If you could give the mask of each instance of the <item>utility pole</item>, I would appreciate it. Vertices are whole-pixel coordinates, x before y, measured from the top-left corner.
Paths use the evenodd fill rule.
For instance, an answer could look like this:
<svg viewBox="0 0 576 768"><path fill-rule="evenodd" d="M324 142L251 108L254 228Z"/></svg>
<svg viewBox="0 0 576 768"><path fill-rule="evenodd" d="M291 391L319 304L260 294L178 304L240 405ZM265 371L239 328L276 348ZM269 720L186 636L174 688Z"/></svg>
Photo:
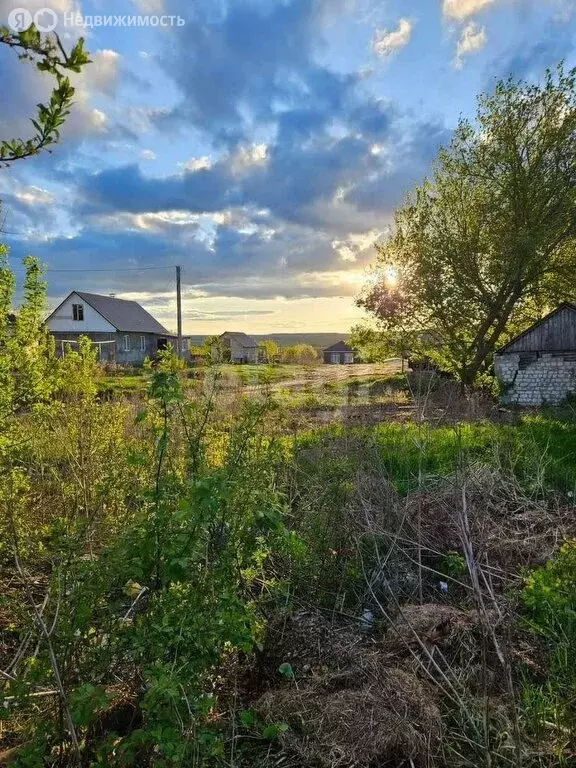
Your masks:
<svg viewBox="0 0 576 768"><path fill-rule="evenodd" d="M177 315L177 353L178 357L182 357L182 318L181 295L181 266L175 266L176 272L176 293Z"/></svg>

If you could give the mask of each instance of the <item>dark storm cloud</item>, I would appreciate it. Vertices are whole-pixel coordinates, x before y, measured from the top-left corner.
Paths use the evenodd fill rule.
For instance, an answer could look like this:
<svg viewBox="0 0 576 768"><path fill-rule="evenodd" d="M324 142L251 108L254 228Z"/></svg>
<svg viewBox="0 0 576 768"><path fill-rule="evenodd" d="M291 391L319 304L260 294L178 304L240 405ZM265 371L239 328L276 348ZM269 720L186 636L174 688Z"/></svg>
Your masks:
<svg viewBox="0 0 576 768"><path fill-rule="evenodd" d="M107 211L128 211L133 213L154 212L170 210L186 210L196 212L217 211L233 203L236 196L231 177L227 169L220 164L214 166L164 178L149 178L144 176L137 165L133 164L103 171L93 175L85 175L80 181L79 190L85 201L83 213L91 213Z"/></svg>

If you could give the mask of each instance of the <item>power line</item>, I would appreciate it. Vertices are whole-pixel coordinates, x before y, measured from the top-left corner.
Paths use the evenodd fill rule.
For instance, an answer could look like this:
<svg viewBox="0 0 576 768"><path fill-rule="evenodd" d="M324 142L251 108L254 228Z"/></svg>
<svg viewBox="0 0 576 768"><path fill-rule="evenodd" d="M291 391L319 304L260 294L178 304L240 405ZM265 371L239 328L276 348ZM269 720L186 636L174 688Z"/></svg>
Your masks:
<svg viewBox="0 0 576 768"><path fill-rule="evenodd" d="M78 269L74 268L65 269L59 268L55 269L48 267L46 271L54 273L55 272L61 273L64 272L125 272L136 271L167 270L174 270L176 266L169 265L165 266L140 267L126 268L98 268L86 269L82 268Z"/></svg>
<svg viewBox="0 0 576 768"><path fill-rule="evenodd" d="M133 267L131 268L116 268L112 267L106 268L57 268L45 267L45 272L56 273L77 273L108 272L112 273L121 272L167 270L175 270L175 265L167 265L165 266Z"/></svg>

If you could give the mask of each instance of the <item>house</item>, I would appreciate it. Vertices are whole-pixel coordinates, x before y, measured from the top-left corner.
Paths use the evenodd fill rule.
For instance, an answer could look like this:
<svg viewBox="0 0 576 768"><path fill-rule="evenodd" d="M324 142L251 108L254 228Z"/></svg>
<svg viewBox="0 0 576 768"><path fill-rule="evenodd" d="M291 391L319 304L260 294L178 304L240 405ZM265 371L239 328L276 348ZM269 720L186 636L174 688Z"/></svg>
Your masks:
<svg viewBox="0 0 576 768"><path fill-rule="evenodd" d="M147 357L151 358L160 350L167 348L168 344L177 344L177 338L163 327L158 321L136 302L103 295L74 291L50 314L46 321L46 326L55 339L56 351L59 356L63 355L67 348L75 349L80 336L87 336L99 349L99 359L104 362L132 365L141 365ZM182 355L187 356L188 340L182 339Z"/></svg>
<svg viewBox="0 0 576 768"><path fill-rule="evenodd" d="M494 359L494 369L502 388L502 402L507 404L530 405L557 404L570 394L576 393L576 304L564 303L513 339L496 353Z"/></svg>
<svg viewBox="0 0 576 768"><path fill-rule="evenodd" d="M219 336L220 343L226 352L226 356L228 359L228 351L230 361L236 363L245 363L256 364L259 360L259 351L257 342L253 338L242 332L225 332Z"/></svg>
<svg viewBox="0 0 576 768"><path fill-rule="evenodd" d="M323 350L323 361L327 364L352 364L356 362L357 352L345 342L342 340Z"/></svg>

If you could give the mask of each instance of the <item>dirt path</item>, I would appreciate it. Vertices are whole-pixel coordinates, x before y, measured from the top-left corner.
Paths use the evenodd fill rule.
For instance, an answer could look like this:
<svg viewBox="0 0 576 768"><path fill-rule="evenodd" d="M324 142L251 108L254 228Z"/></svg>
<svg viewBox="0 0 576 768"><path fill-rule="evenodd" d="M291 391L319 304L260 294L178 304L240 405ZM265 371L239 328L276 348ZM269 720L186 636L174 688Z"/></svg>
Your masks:
<svg viewBox="0 0 576 768"><path fill-rule="evenodd" d="M381 364L328 365L318 366L306 370L296 378L276 380L268 386L274 390L288 388L302 388L319 387L329 383L341 383L379 376L389 376L401 370L401 364L399 360L394 359ZM266 385L252 385L258 388Z"/></svg>

